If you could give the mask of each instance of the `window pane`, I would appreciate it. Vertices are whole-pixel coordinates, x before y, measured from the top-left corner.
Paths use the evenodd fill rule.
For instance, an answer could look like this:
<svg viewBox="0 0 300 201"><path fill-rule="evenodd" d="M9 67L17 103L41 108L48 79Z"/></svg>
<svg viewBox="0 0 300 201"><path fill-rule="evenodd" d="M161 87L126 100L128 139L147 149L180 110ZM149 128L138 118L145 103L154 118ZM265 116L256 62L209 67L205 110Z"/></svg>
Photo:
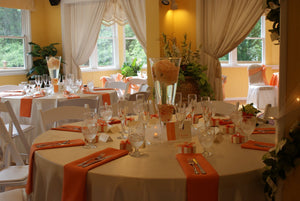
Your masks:
<svg viewBox="0 0 300 201"><path fill-rule="evenodd" d="M132 59L137 58L137 59L139 62L143 62L145 64L147 60L146 61L146 56L142 47L140 44L137 39L127 39L126 42L126 61L132 61Z"/></svg>
<svg viewBox="0 0 300 201"><path fill-rule="evenodd" d="M237 58L238 62L261 62L262 60L262 40L260 39L246 39L238 46L237 51Z"/></svg>
<svg viewBox="0 0 300 201"><path fill-rule="evenodd" d="M19 9L13 9L0 7L0 35L5 36L22 36L22 20L21 10Z"/></svg>
<svg viewBox="0 0 300 201"><path fill-rule="evenodd" d="M14 39L0 38L0 63L1 61L0 66L7 67L24 67L24 52L23 46L24 48L24 43L23 39Z"/></svg>
<svg viewBox="0 0 300 201"><path fill-rule="evenodd" d="M135 37L135 35L129 24L127 24L124 26L125 30L124 28L125 32L125 36L126 38Z"/></svg>
<svg viewBox="0 0 300 201"><path fill-rule="evenodd" d="M261 17L260 19L250 33L249 33L248 37L256 37L260 38L261 36Z"/></svg>
<svg viewBox="0 0 300 201"><path fill-rule="evenodd" d="M100 32L99 37L113 37L113 26L109 26L101 25L101 29Z"/></svg>
<svg viewBox="0 0 300 201"><path fill-rule="evenodd" d="M98 53L98 66L103 66L114 65L113 50L113 40L111 39L98 39L97 47Z"/></svg>
<svg viewBox="0 0 300 201"><path fill-rule="evenodd" d="M222 62L229 62L229 54L224 55L223 57L219 58L219 61Z"/></svg>

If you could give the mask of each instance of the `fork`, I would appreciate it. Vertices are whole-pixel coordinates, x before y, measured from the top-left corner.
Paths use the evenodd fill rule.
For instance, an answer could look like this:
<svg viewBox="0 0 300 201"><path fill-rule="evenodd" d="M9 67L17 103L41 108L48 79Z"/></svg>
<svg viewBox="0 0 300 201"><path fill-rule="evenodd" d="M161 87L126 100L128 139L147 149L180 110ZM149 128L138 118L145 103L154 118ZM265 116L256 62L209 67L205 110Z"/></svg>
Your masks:
<svg viewBox="0 0 300 201"><path fill-rule="evenodd" d="M36 146L37 148L41 148L47 146L51 146L60 145L69 144L70 142L70 140L66 140L66 141L59 143L53 143L41 144Z"/></svg>
<svg viewBox="0 0 300 201"><path fill-rule="evenodd" d="M192 159L189 159L188 162L188 164L192 166L194 170L194 172L197 176L199 173L196 167L194 161L193 163Z"/></svg>
<svg viewBox="0 0 300 201"><path fill-rule="evenodd" d="M104 152L103 154L102 152L100 155L94 158L91 158L77 165L77 166L81 167L79 166L83 166L89 162L93 160L98 160L105 156Z"/></svg>

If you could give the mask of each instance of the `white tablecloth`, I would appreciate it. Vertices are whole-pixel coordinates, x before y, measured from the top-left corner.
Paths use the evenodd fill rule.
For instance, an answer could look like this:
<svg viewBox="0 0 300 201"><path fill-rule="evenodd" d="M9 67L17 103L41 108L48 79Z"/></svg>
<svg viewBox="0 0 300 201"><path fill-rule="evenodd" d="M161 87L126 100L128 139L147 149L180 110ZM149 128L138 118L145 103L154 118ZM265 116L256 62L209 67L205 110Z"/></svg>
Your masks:
<svg viewBox="0 0 300 201"><path fill-rule="evenodd" d="M87 179L87 201L186 201L186 177L175 157L177 152L176 146L178 142L166 142L166 143L148 146L140 151L144 153L144 157L135 158L128 155L93 169L88 172ZM263 187L261 176L263 166L262 157L266 152L262 151L246 149L242 149L239 144L232 144L229 139L229 135L226 135L222 144L215 144L210 148L214 155L207 159L216 170L220 176L219 183L219 201L264 201ZM114 142L99 142L96 149L85 149L81 147L74 147L55 149L41 150L36 152L34 163L34 183L32 196L34 201L52 201L61 199L63 180L63 166L68 163L90 154L108 147L118 148L120 142L117 138L118 134L110 134ZM63 131L58 131L50 130L36 138L35 143L40 142L83 138L82 134ZM274 135L260 135L252 136L258 140L268 142L274 142ZM195 136L192 141L196 142L198 154L203 150Z"/></svg>
<svg viewBox="0 0 300 201"><path fill-rule="evenodd" d="M29 124L34 126L35 127L34 132L30 138L29 140L31 144L33 139L42 133L42 127L41 129L39 110L39 106L40 104L42 110L47 110L56 107L57 100L60 99L67 99L61 94L54 94L56 95L42 97L40 98L35 98L32 100L31 117L21 117L19 116L20 112L20 106L21 98L23 98L23 96L12 96L2 97L1 100L3 102L7 100L10 102L18 119L21 124ZM111 104L115 104L118 102L118 98L117 94L115 90L106 90L101 93L109 93L110 95ZM100 94L80 94L81 99L82 98L91 98L96 96L100 96L99 97L100 104L102 104L102 95Z"/></svg>

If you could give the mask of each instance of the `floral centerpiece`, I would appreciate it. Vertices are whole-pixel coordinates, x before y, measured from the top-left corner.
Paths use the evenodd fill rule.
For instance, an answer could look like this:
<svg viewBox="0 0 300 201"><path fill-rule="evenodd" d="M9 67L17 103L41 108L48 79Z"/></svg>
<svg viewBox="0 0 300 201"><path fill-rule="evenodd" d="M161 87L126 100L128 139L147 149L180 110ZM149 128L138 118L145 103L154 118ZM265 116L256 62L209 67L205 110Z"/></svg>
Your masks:
<svg viewBox="0 0 300 201"><path fill-rule="evenodd" d="M242 111L244 117L245 116L256 116L260 111L256 108L253 106L253 103L249 103L251 104L242 105L242 108L239 110Z"/></svg>
<svg viewBox="0 0 300 201"><path fill-rule="evenodd" d="M277 143L276 147L272 149L267 153L263 156L263 161L265 165L265 169L263 173L263 180L265 184L264 189L265 194L270 200L274 201L276 193L277 193L278 189L279 182L285 180L290 173L298 166L300 165L300 122L296 122L294 126L290 130L288 136L283 138L282 140Z"/></svg>

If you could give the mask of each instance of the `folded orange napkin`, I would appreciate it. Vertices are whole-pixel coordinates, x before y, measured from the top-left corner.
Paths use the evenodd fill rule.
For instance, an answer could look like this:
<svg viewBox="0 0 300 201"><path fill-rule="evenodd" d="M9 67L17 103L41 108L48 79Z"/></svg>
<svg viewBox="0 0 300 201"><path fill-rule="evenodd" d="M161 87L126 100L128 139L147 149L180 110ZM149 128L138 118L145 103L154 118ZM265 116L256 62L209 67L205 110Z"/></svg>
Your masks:
<svg viewBox="0 0 300 201"><path fill-rule="evenodd" d="M63 184L62 201L85 201L86 199L86 176L88 171L94 168L111 161L128 154L128 150L122 150L111 148L106 148L106 149L99 151L87 156L67 164L64 167L64 177ZM104 157L109 156L108 158L86 167L78 166L78 165L87 160L95 158L101 154L104 153Z"/></svg>
<svg viewBox="0 0 300 201"><path fill-rule="evenodd" d="M105 102L109 105L111 105L110 96L110 94L109 93L99 92L95 92L85 91L84 94L101 94L102 96L102 98L103 106Z"/></svg>
<svg viewBox="0 0 300 201"><path fill-rule="evenodd" d="M233 124L232 120L228 119L220 119L219 124L222 125Z"/></svg>
<svg viewBox="0 0 300 201"><path fill-rule="evenodd" d="M200 200L207 201L218 201L218 190L219 176L217 172L201 154L177 154L176 156L177 160L182 168L187 178L187 188L186 186L187 194L187 201L196 201ZM198 175L194 174L194 171L192 166L188 164L188 160L195 158L202 167L207 173L208 174L201 174L201 173ZM198 172L199 170L197 166Z"/></svg>
<svg viewBox="0 0 300 201"><path fill-rule="evenodd" d="M81 97L75 94L70 94L72 93L68 94L64 94L64 98L65 97L68 99L74 99L79 98Z"/></svg>
<svg viewBox="0 0 300 201"><path fill-rule="evenodd" d="M28 96L21 98L20 107L20 116L25 117L31 117L31 113L32 103L33 98L38 98L43 97L46 95L44 94L37 94L33 96Z"/></svg>
<svg viewBox="0 0 300 201"><path fill-rule="evenodd" d="M118 124L122 122L121 121L117 119L113 118L111 118L109 123L110 125L114 124ZM106 121L102 119L98 119L98 123L103 124L105 125L106 123Z"/></svg>
<svg viewBox="0 0 300 201"><path fill-rule="evenodd" d="M31 193L33 189L32 185L33 179L32 177L33 169L34 153L35 151L39 150L56 148L69 147L74 146L78 146L85 145L85 142L81 139L74 139L76 140L71 140L66 144L57 144L59 143L63 143L67 141L58 141L48 142L33 144L30 151L29 162L29 172L26 187L26 193L29 194ZM36 147L40 145L45 145L47 146L40 147Z"/></svg>
<svg viewBox="0 0 300 201"><path fill-rule="evenodd" d="M81 132L82 130L81 126L69 125L63 125L55 128L51 128L51 130L57 130L64 131L77 132Z"/></svg>
<svg viewBox="0 0 300 201"><path fill-rule="evenodd" d="M93 90L96 91L109 90L116 90L113 88L95 88L95 86Z"/></svg>
<svg viewBox="0 0 300 201"><path fill-rule="evenodd" d="M276 145L272 143L259 142L259 141L250 140L242 144L241 145L242 148L253 149L265 151L270 151L268 150L272 148Z"/></svg>
<svg viewBox="0 0 300 201"><path fill-rule="evenodd" d="M272 127L268 128L255 128L254 132L251 134L275 134L276 132L276 128Z"/></svg>

